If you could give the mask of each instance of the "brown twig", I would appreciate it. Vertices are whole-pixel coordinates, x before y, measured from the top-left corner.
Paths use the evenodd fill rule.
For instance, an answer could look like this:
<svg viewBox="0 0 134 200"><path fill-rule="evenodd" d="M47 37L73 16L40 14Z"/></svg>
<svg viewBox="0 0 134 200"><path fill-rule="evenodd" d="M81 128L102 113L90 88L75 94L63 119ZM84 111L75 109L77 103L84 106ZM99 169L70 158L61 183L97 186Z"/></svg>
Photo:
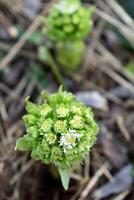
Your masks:
<svg viewBox="0 0 134 200"><path fill-rule="evenodd" d="M114 0L110 0L109 2L109 0L105 0L106 3L107 1L107 3L113 10L121 19L123 21L125 21L123 22L131 28L134 29L134 21L133 20L123 8L123 6L122 8L118 2Z"/></svg>
<svg viewBox="0 0 134 200"><path fill-rule="evenodd" d="M131 141L131 139L130 135L124 124L124 122L123 117L119 115L118 117L117 115L117 119L116 119L118 127L120 130L122 134L128 143L129 142Z"/></svg>
<svg viewBox="0 0 134 200"><path fill-rule="evenodd" d="M88 52L90 53L90 57L92 54L93 59L95 59L97 65L96 66L110 77L116 82L121 85L125 88L132 93L134 93L134 88L133 84L132 84L126 80L121 76L111 69L107 67L107 62L106 64L105 59L104 57L99 55L99 54L95 52L91 49L89 47ZM103 67L102 65L103 62Z"/></svg>
<svg viewBox="0 0 134 200"><path fill-rule="evenodd" d="M123 192L112 199L110 200L124 200L126 198L124 197L128 197L126 196L130 193L130 189L128 189L124 191Z"/></svg>
<svg viewBox="0 0 134 200"><path fill-rule="evenodd" d="M37 59L37 54L33 52L26 50L21 49L23 50L21 50L20 48L20 52L19 50L18 55L22 56L28 59L35 60ZM5 51L3 52L7 52L11 50L12 49L12 45L10 45L6 43L4 43L0 41L0 50Z"/></svg>
<svg viewBox="0 0 134 200"><path fill-rule="evenodd" d="M115 18L111 16L105 12L99 9L98 10L97 8L95 13L104 20L108 22L109 23L110 23L118 29L125 37L130 43L131 46L134 47L134 30L129 28L130 27L126 27L125 25Z"/></svg>

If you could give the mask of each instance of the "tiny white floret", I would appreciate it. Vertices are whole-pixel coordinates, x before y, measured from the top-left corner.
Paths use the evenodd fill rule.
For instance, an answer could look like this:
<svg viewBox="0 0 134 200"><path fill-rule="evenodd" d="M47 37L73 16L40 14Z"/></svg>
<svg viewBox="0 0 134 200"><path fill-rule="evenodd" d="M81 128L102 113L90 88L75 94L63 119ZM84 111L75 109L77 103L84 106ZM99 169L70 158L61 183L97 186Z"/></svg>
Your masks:
<svg viewBox="0 0 134 200"><path fill-rule="evenodd" d="M69 132L61 136L60 141L59 140L60 145L58 146L62 146L65 154L66 152L66 151L73 148L76 144L76 140L78 140L78 142L81 136L80 134L75 132L75 130L69 129Z"/></svg>

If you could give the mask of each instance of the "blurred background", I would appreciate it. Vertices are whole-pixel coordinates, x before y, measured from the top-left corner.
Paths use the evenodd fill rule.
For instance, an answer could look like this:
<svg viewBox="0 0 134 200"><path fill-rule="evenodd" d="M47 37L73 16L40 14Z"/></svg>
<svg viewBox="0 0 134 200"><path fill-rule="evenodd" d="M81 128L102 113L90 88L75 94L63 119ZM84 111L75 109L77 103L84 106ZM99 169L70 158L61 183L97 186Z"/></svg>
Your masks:
<svg viewBox="0 0 134 200"><path fill-rule="evenodd" d="M75 71L65 70L55 62L54 57L51 61L44 55L39 54L38 49L41 45L52 46L51 42L41 33L42 25L41 15L46 17L53 4L57 1L37 0L0 0L0 200L83 200L104 200L134 200L134 189L133 185L134 175L134 170L133 166L134 160L134 0L82 0L86 7L95 4L96 8L92 17L94 24L92 31L85 41L86 46L83 61ZM92 107L101 130L98 136L97 143L83 164L76 169L71 175L71 182L68 192L62 188L60 180L52 166L47 166L38 161L31 160L28 152L21 153L14 150L16 139L25 133L25 129L22 117L25 112L25 98L30 95L32 102L38 102L40 91L45 90L51 93L57 90L61 84L76 95L77 99ZM55 49L52 49L53 56Z"/></svg>

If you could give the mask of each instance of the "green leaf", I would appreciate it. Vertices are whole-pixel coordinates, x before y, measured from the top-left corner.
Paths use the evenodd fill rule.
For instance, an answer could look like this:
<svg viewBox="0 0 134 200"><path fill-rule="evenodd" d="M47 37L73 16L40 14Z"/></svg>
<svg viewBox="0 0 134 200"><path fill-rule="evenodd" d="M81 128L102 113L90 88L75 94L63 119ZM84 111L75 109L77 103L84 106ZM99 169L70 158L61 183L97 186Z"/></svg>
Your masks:
<svg viewBox="0 0 134 200"><path fill-rule="evenodd" d="M48 86L49 82L45 77L44 79L45 75L45 72L41 66L37 64L38 65L33 66L32 71L33 76L36 78L41 85L41 86L45 87L43 86Z"/></svg>
<svg viewBox="0 0 134 200"><path fill-rule="evenodd" d="M50 63L51 58L49 50L44 46L40 46L38 52L38 56L41 61Z"/></svg>
<svg viewBox="0 0 134 200"><path fill-rule="evenodd" d="M38 117L34 116L36 115L31 114L27 114L23 116L23 118L24 122L28 125L26 126L31 126L36 124L38 121Z"/></svg>
<svg viewBox="0 0 134 200"><path fill-rule="evenodd" d="M134 75L134 61L131 61L127 63L126 68L129 73L133 75Z"/></svg>
<svg viewBox="0 0 134 200"><path fill-rule="evenodd" d="M43 36L42 33L38 32L34 32L30 37L29 40L28 38L29 43L36 45L37 45L41 44L43 40Z"/></svg>
<svg viewBox="0 0 134 200"><path fill-rule="evenodd" d="M18 139L17 138L16 145L15 149L17 149L21 151L30 150L32 145L31 146L31 142L29 141L27 136L23 136L25 137L22 137Z"/></svg>
<svg viewBox="0 0 134 200"><path fill-rule="evenodd" d="M33 114L34 115L39 116L39 109L38 105L35 104L29 101L29 97L30 96L26 97L25 101L26 105L26 109L29 114Z"/></svg>
<svg viewBox="0 0 134 200"><path fill-rule="evenodd" d="M70 171L67 169L58 168L59 172L61 178L62 184L65 190L68 190L70 177Z"/></svg>
<svg viewBox="0 0 134 200"><path fill-rule="evenodd" d="M97 6L93 5L89 7L89 12L88 15L89 13L89 18L91 18L96 9L96 7Z"/></svg>

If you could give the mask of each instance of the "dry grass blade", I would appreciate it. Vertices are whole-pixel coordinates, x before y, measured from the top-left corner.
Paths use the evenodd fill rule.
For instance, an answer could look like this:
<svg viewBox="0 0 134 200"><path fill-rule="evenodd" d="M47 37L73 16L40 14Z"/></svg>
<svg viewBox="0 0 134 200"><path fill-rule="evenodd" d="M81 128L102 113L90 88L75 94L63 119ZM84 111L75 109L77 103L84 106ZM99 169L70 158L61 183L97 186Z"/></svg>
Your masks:
<svg viewBox="0 0 134 200"><path fill-rule="evenodd" d="M6 106L4 101L0 96L0 109L1 115L3 120L7 120L8 118L8 114L6 108Z"/></svg>
<svg viewBox="0 0 134 200"><path fill-rule="evenodd" d="M82 192L80 196L79 200L81 200L85 199L95 185L99 179L104 173L107 167L108 167L107 163L105 163L105 164L101 166L101 167L89 181L89 182L85 188Z"/></svg>
<svg viewBox="0 0 134 200"><path fill-rule="evenodd" d="M120 130L120 131L124 137L127 142L131 142L131 137L129 133L124 124L124 120L122 116L117 116L117 119L116 119L118 127Z"/></svg>
<svg viewBox="0 0 134 200"><path fill-rule="evenodd" d="M123 192L111 200L124 200L130 192L130 190L127 190Z"/></svg>
<svg viewBox="0 0 134 200"><path fill-rule="evenodd" d="M18 54L19 55L24 57L28 59L35 60L37 59L37 55L33 52L27 51L29 50L23 50L23 49L19 51ZM5 43L0 41L0 50L5 51L3 52L7 52L11 50L12 49L12 45Z"/></svg>
<svg viewBox="0 0 134 200"><path fill-rule="evenodd" d="M114 70L117 70L115 71L119 72L128 79L133 82L134 81L134 77L128 74L124 68L124 67L120 61L109 51L98 41L97 41L96 45L98 49L104 57L106 62L110 63L110 64Z"/></svg>
<svg viewBox="0 0 134 200"><path fill-rule="evenodd" d="M11 185L15 184L24 173L26 173L27 170L33 165L34 161L32 160L30 160L30 161L24 164L19 172L14 175L10 181L10 185Z"/></svg>
<svg viewBox="0 0 134 200"><path fill-rule="evenodd" d="M41 14L38 15L31 25L23 35L20 39L12 48L2 61L1 60L0 66L0 70L4 69L14 58L23 46L27 40L31 35L32 33L36 31L39 26L40 26L42 22L41 19L41 15L45 15L47 13L54 1L50 2L52 3L46 4L47 6L46 5L44 9L41 13Z"/></svg>
<svg viewBox="0 0 134 200"><path fill-rule="evenodd" d="M91 49L89 47L88 52L95 62L97 67L105 73L110 77L116 82L121 85L125 88L132 93L134 93L134 88L133 84L132 84L121 76L111 69L107 67L107 63L105 61L105 57L103 56L101 56L95 52Z"/></svg>
<svg viewBox="0 0 134 200"><path fill-rule="evenodd" d="M40 15L39 15L32 24L21 38L13 47L1 62L0 65L0 70L4 69L12 60L15 57L19 51L23 46L26 41L34 31L38 28L41 23Z"/></svg>
<svg viewBox="0 0 134 200"><path fill-rule="evenodd" d="M107 1L107 3L113 10L121 19L123 21L125 21L123 22L127 24L126 25L130 26L131 29L134 29L134 21L127 13L117 2L118 1L112 0L108 1L110 0L105 0L106 3Z"/></svg>
<svg viewBox="0 0 134 200"><path fill-rule="evenodd" d="M104 11L99 10L101 9L96 9L96 15L97 15L109 23L110 23L118 29L130 43L133 48L134 46L134 30L129 28L130 27L127 27L122 23L114 17L111 16Z"/></svg>

